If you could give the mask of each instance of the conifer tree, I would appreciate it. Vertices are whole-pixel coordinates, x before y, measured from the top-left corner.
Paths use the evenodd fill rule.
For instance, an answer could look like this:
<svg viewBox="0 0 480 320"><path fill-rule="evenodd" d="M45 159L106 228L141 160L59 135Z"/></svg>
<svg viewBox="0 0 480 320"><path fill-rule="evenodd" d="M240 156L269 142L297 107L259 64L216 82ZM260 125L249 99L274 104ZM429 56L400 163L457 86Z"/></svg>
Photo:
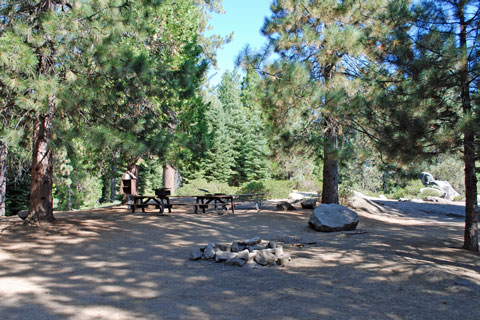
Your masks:
<svg viewBox="0 0 480 320"><path fill-rule="evenodd" d="M53 221L52 172L53 132L61 127L57 124L68 119L75 129L81 130L77 123L84 121L89 128L99 125L122 134L126 142L135 148L126 152L134 157L142 153L153 152L162 153L158 146L165 146L165 130L159 123L166 118L161 116L173 109L182 109L195 91L206 67L206 62L200 62L201 50L197 42L200 30L205 21L203 15L205 8L214 7L218 1L164 1L160 2L144 1L62 1L49 0L35 1L25 0L21 1L9 1L0 8L0 16L3 20L0 32L0 47L7 49L0 52L0 83L11 91L16 110L23 110L33 118L33 163L29 213L26 222Z"/></svg>
<svg viewBox="0 0 480 320"><path fill-rule="evenodd" d="M465 225L464 248L473 251L478 251L477 181L476 176L475 136L479 129L478 120L472 95L476 95L479 73L478 58L479 50L480 2L471 0L440 1L420 1L411 6L409 1L392 2L387 10L379 18L385 22L383 35L376 34L376 45L374 51L376 59L362 70L365 83L361 96L367 97L367 102L356 110L360 113L354 122L365 132L376 140L378 148L393 157L408 161L423 157L457 150L463 153L465 169L466 220ZM362 124L360 119L367 119L367 123Z"/></svg>
<svg viewBox="0 0 480 320"><path fill-rule="evenodd" d="M241 101L240 84L239 75L235 72L225 72L223 76L220 84L217 90L218 94L218 100L222 103L225 115L227 133L231 142L230 149L232 150L233 160L232 166L233 170L229 180L231 185L237 185L244 180L244 168L246 151L247 121L245 110Z"/></svg>
<svg viewBox="0 0 480 320"><path fill-rule="evenodd" d="M241 98L247 117L248 129L245 146L245 158L243 168L245 181L261 180L268 177L268 160L269 150L265 133L265 126L262 118L260 88L261 80L259 76L254 70L250 68L242 82L241 91Z"/></svg>
<svg viewBox="0 0 480 320"><path fill-rule="evenodd" d="M318 101L311 101L310 115L315 114L322 123L323 139L323 180L322 203L338 203L338 152L341 114L337 111L349 94L350 80L345 71L349 67L349 62L363 53L362 37L364 29L368 26L371 13L378 7L377 1L346 1L324 0L276 0L271 6L272 16L266 20L263 30L264 34L269 37L271 45L280 56L284 60L299 64L308 72L307 76L310 84L316 87ZM274 77L281 77L277 73Z"/></svg>
<svg viewBox="0 0 480 320"><path fill-rule="evenodd" d="M209 110L207 112L209 127L208 131L209 135L210 144L207 149L205 157L206 157L204 166L206 179L211 179L222 182L228 182L233 175L235 163L234 152L232 147L233 142L227 123L227 114L222 104L215 96L211 98Z"/></svg>

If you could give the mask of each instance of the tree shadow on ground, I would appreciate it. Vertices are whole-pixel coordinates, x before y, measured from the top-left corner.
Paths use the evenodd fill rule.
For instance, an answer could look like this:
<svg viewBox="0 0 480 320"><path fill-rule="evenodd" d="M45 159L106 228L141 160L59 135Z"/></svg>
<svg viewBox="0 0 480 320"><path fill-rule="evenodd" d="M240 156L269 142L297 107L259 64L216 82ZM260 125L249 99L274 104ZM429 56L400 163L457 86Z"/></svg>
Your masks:
<svg viewBox="0 0 480 320"><path fill-rule="evenodd" d="M131 214L125 210L113 210L70 213L59 213L57 225L33 230L20 226L11 219L5 219L12 225L1 233L2 247L0 254L0 319L224 319L228 318L297 319L406 319L411 318L434 319L474 319L479 316L474 313L480 293L479 256L456 248L462 239L462 222L439 221L428 216L411 220L399 215L394 220L362 214L359 227L365 233L318 233L307 227L309 211L285 212L240 212L234 215L196 215L183 213L160 217L153 212ZM258 236L268 240L284 240L285 251L293 255L293 260L287 268L267 267L252 269L227 266L208 261L188 261L190 249L212 242L226 243Z"/></svg>

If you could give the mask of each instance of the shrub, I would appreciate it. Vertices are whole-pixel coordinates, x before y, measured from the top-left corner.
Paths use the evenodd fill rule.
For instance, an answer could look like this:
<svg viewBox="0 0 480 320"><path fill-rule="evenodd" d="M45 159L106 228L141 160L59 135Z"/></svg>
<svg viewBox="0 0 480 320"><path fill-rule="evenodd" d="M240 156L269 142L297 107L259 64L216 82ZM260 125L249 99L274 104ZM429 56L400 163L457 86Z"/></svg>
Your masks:
<svg viewBox="0 0 480 320"><path fill-rule="evenodd" d="M389 195L389 197L394 199L407 198L413 198L417 197L420 191L424 186L423 185L419 179L415 179L408 182L406 186L403 188L396 188L393 193Z"/></svg>
<svg viewBox="0 0 480 320"><path fill-rule="evenodd" d="M258 193L265 193L266 191L266 189L263 181L250 181L252 182L248 182L242 185L240 190L238 191L243 194Z"/></svg>
<svg viewBox="0 0 480 320"><path fill-rule="evenodd" d="M268 199L281 199L288 198L288 194L295 188L296 181L292 180L265 180L263 181L255 181L249 182L244 184L239 191L241 193L265 193L265 197Z"/></svg>
<svg viewBox="0 0 480 320"><path fill-rule="evenodd" d="M348 203L349 197L350 199L353 195L353 189L347 184L340 184L339 187L339 203L343 205L345 205Z"/></svg>
<svg viewBox="0 0 480 320"><path fill-rule="evenodd" d="M205 193L200 190L201 189L207 190L209 194L210 193L216 193L235 194L239 188L230 186L226 183L215 181L208 181L202 178L198 179L192 180L187 184L183 185L182 187L176 190L175 195L182 196L192 196L201 195Z"/></svg>
<svg viewBox="0 0 480 320"><path fill-rule="evenodd" d="M281 199L288 198L288 194L294 189L296 182L292 180L266 180L265 183L265 188L266 198L271 199Z"/></svg>
<svg viewBox="0 0 480 320"><path fill-rule="evenodd" d="M421 192L420 195L422 199L424 199L429 196L435 197L439 197L442 193L439 189L438 191L431 189L427 188Z"/></svg>

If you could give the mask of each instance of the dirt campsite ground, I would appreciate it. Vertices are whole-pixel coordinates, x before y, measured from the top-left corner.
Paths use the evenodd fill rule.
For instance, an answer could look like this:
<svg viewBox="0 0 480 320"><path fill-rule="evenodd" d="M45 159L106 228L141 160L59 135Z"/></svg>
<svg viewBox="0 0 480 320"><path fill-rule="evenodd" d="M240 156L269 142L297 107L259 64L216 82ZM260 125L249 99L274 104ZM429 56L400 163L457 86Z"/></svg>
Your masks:
<svg viewBox="0 0 480 320"><path fill-rule="evenodd" d="M176 210L169 216L159 216L153 211L132 214L125 208L113 208L89 211L57 212L55 225L34 229L22 226L19 217L4 217L0 219L0 319L393 319L480 319L480 256L461 249L463 233L463 205L369 200L356 197L351 205L361 216L356 233L319 233L306 226L311 210L275 211L274 203L267 203L260 212L239 208L235 214L218 215L214 212L197 215ZM225 243L255 237L281 242L293 258L288 267L266 267L252 268L228 266L208 261L189 261L190 249L212 242Z"/></svg>

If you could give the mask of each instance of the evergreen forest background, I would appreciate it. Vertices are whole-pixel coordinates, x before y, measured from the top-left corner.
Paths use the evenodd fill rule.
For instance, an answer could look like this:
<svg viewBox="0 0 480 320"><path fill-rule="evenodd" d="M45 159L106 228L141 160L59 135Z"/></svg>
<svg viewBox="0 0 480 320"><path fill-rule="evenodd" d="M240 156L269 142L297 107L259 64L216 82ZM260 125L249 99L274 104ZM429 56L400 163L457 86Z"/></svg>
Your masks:
<svg viewBox="0 0 480 320"><path fill-rule="evenodd" d="M176 194L195 195L202 188L212 192L239 193L266 192L268 198L286 198L293 189L319 192L325 202L342 202L355 190L371 195L383 194L393 199L418 197L421 186L419 174L424 171L432 173L436 179L449 181L467 203L467 225L476 226L478 220L468 220L477 207L480 145L479 45L480 0L398 1L274 0L262 31L268 44L259 51L246 47L237 57L237 69L224 73L219 86L211 87L206 76L207 69L215 67L215 51L230 39L206 35L209 14L221 11L221 0L144 0L140 1L118 0L59 1L51 0L2 0L0 4L0 148L1 214L14 215L20 210L45 211L34 192L40 184L51 185L53 210L87 209L122 200L119 190L121 175L135 165L139 171L139 194L152 194L154 189L162 186L165 165L174 166L182 180ZM43 160L45 167L43 175L36 169Z"/></svg>

